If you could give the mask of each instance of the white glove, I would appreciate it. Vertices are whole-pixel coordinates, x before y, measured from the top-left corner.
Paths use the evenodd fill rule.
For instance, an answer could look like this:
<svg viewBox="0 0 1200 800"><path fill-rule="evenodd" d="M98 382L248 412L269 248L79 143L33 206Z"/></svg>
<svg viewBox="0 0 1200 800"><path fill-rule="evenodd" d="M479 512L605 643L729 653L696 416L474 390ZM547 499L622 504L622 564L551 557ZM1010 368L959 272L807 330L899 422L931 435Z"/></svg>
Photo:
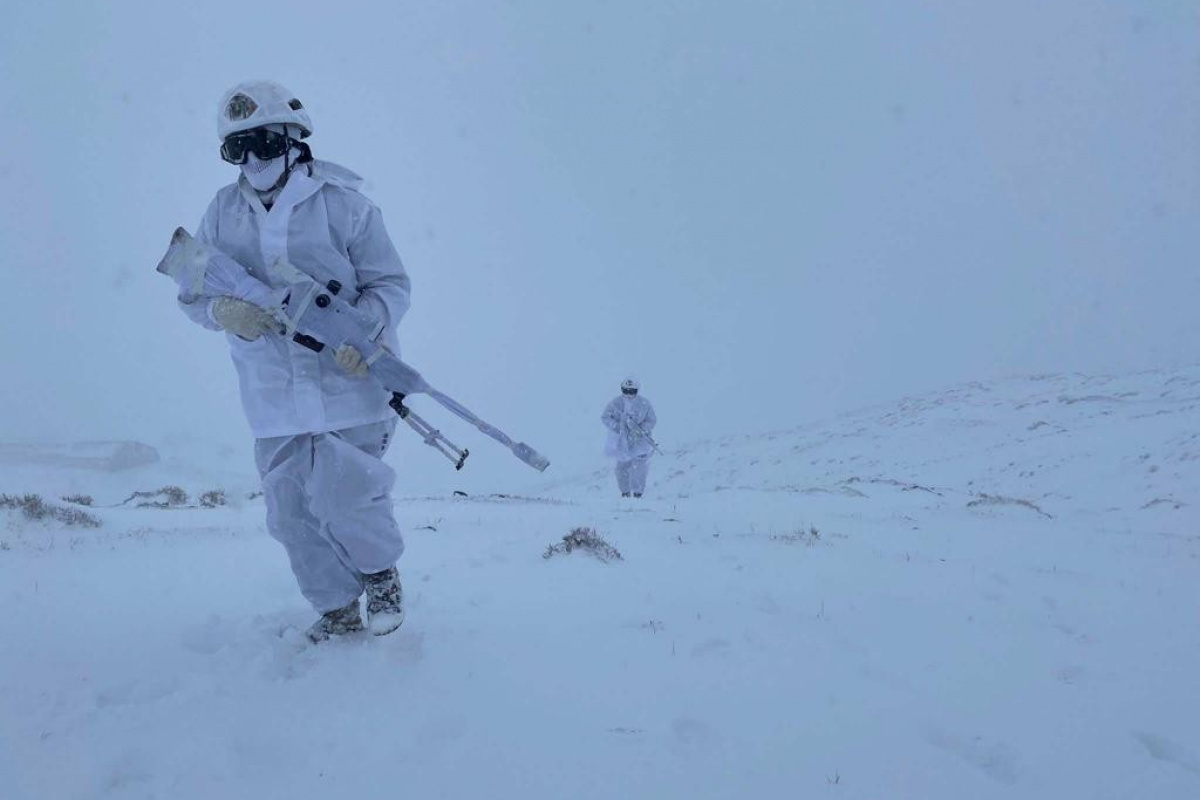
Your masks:
<svg viewBox="0 0 1200 800"><path fill-rule="evenodd" d="M344 344L334 351L335 362L343 371L353 377L364 377L368 375L368 367L359 351L351 345Z"/></svg>
<svg viewBox="0 0 1200 800"><path fill-rule="evenodd" d="M212 319L225 330L235 334L244 340L253 341L261 337L264 333L280 331L281 326L270 314L257 305L229 296L220 296L211 300L210 311Z"/></svg>

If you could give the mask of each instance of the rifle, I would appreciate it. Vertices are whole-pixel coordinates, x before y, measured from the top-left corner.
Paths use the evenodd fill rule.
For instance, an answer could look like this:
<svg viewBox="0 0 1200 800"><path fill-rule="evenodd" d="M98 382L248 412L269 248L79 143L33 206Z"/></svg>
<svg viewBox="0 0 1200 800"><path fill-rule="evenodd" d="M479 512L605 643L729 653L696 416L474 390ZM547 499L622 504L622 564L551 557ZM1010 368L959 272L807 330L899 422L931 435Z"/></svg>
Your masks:
<svg viewBox="0 0 1200 800"><path fill-rule="evenodd" d="M643 429L640 423L634 421L630 418L625 419L626 426L631 428L637 435L646 439L651 445L654 451L660 455L665 455L651 435Z"/></svg>
<svg viewBox="0 0 1200 800"><path fill-rule="evenodd" d="M339 296L343 287L336 279L322 285L287 262L276 262L269 271L283 289L275 289L250 276L238 262L194 239L182 226L175 231L168 250L156 270L173 278L181 288L180 299L188 303L201 298L227 295L260 305L280 323L280 335L319 354L328 348L331 353L343 345L353 346L363 357L369 375L392 395L388 405L429 445L455 463L456 470L461 470L470 452L455 445L403 403L408 394L423 393L510 450L518 459L541 472L549 466L549 460L529 445L514 440L426 382L419 372L396 356L380 340L385 332L383 323Z"/></svg>

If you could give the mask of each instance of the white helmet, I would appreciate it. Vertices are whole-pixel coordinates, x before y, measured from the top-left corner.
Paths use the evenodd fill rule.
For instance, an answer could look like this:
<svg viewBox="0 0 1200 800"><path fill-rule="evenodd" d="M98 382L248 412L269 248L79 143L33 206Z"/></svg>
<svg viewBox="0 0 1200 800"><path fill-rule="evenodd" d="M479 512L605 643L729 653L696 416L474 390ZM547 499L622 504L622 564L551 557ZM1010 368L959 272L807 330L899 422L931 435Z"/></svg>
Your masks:
<svg viewBox="0 0 1200 800"><path fill-rule="evenodd" d="M630 377L623 381L621 385L622 391L636 391L640 390L640 384L637 379Z"/></svg>
<svg viewBox="0 0 1200 800"><path fill-rule="evenodd" d="M312 132L312 123L301 102L283 86L273 81L260 80L243 82L225 92L222 96L218 110L218 132L220 141L224 142L228 135L274 123L296 126L300 129L300 138L307 138Z"/></svg>

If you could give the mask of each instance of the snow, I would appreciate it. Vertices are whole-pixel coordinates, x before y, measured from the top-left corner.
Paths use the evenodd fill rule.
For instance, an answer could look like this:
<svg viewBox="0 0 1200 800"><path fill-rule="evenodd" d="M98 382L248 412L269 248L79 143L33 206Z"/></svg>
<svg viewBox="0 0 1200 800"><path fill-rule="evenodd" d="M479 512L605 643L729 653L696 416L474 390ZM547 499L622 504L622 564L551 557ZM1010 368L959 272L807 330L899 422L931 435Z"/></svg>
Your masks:
<svg viewBox="0 0 1200 800"><path fill-rule="evenodd" d="M1113 377L1051 376L968 385L800 428L685 445L655 460L646 502L619 501L606 471L538 486L525 496L399 497L395 508L409 544L401 565L409 614L392 637L355 636L313 647L301 635L313 618L297 592L282 550L267 536L250 474L216 473L162 447L163 461L117 472L60 461L29 468L0 459L0 492L92 493L104 525L96 531L59 528L0 511L0 798L517 797L521 798L808 797L855 798L1183 798L1200 796L1200 628L1200 516L1200 367ZM234 504L213 509L102 508L165 484L180 484L194 497L220 485ZM543 558L546 548L579 525L593 527L624 556L606 563L580 551ZM402 437L391 460L423 446Z"/></svg>

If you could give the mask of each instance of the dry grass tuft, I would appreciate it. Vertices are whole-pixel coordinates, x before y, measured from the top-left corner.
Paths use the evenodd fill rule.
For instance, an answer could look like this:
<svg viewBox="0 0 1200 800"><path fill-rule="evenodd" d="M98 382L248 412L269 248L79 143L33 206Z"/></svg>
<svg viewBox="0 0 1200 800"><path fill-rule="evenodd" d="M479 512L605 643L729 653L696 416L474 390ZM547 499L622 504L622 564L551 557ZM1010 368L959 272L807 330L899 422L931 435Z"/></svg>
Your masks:
<svg viewBox="0 0 1200 800"><path fill-rule="evenodd" d="M820 531L814 526L810 526L807 531L801 528L790 533L782 534L774 534L770 536L770 540L787 544L800 544L808 547L812 547L818 544L822 541Z"/></svg>
<svg viewBox="0 0 1200 800"><path fill-rule="evenodd" d="M19 496L0 494L0 509L20 510L27 519L35 521L52 521L71 527L99 528L102 523L97 517L78 508L61 506L46 502L39 494L27 494Z"/></svg>
<svg viewBox="0 0 1200 800"><path fill-rule="evenodd" d="M576 527L568 534L562 537L562 541L548 546L543 554L545 560L559 554L568 554L576 550L580 550L589 554L605 563L624 560L621 553L590 527Z"/></svg>
<svg viewBox="0 0 1200 800"><path fill-rule="evenodd" d="M126 505L135 500L140 501L135 505L139 508L175 508L187 505L189 497L186 491L177 486L169 485L154 491L135 492L120 505Z"/></svg>

